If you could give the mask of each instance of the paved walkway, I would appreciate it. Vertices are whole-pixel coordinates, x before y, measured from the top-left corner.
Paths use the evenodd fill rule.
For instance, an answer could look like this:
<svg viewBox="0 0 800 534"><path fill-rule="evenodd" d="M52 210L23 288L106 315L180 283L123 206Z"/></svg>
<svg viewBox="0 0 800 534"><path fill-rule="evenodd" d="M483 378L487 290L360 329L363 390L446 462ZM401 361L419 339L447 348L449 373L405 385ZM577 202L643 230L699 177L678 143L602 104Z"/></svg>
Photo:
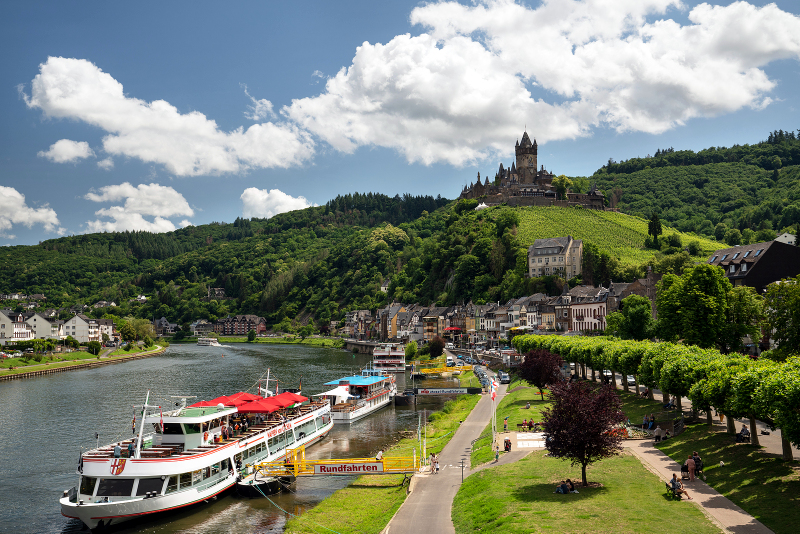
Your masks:
<svg viewBox="0 0 800 534"><path fill-rule="evenodd" d="M406 533L423 534L454 534L454 528L451 517L452 503L462 481L461 461L464 460L465 468L462 475L465 480L471 472L469 464L472 441L477 439L491 419L492 411L492 401L489 394L485 394L459 428L440 454L440 472L435 475L428 474L416 475L412 491L384 530L382 534L402 534ZM517 460L528 453L521 453L501 456L501 463L509 463ZM500 385L496 401L498 403L506 393L507 385ZM494 464L490 463L480 467L476 471Z"/></svg>
<svg viewBox="0 0 800 534"><path fill-rule="evenodd" d="M683 481L685 489L689 492L693 502L701 507L728 532L739 534L770 534L771 530L700 479L691 482ZM661 479L663 483L672 478L672 474L676 473L680 477L680 465L658 449L654 448L649 440L623 441L626 449L630 451L641 460L643 464Z"/></svg>

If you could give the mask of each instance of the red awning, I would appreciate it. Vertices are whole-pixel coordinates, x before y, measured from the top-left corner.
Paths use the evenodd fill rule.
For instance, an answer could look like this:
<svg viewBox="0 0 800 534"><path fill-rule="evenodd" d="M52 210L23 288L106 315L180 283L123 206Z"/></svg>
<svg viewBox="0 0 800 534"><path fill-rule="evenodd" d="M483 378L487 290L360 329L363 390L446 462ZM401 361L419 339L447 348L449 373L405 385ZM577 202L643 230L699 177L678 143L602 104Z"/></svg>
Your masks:
<svg viewBox="0 0 800 534"><path fill-rule="evenodd" d="M291 392L284 392L273 398L287 399L291 400L295 403L300 403L308 401L308 398L298 394Z"/></svg>
<svg viewBox="0 0 800 534"><path fill-rule="evenodd" d="M460 331L461 329L458 327L449 327L445 328L445 331L456 331L456 330Z"/></svg>
<svg viewBox="0 0 800 534"><path fill-rule="evenodd" d="M238 405L244 402L250 402L260 400L264 398L262 396L250 393L244 392L240 392L228 396L231 402L238 403L233 405Z"/></svg>
<svg viewBox="0 0 800 534"><path fill-rule="evenodd" d="M237 407L238 411L242 413L272 413L281 409L280 404L276 403L270 398L263 398L259 400L247 403L241 406Z"/></svg>

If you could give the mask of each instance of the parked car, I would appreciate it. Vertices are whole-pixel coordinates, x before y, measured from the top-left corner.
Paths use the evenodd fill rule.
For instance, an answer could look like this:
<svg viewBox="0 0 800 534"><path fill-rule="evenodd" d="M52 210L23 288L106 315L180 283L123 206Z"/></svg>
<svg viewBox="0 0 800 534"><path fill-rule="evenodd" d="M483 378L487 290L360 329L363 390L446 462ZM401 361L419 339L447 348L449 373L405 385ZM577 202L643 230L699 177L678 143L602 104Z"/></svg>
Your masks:
<svg viewBox="0 0 800 534"><path fill-rule="evenodd" d="M634 376L633 375L629 375L625 378L627 379L627 384L630 386L634 386L636 385L636 381Z"/></svg>
<svg viewBox="0 0 800 534"><path fill-rule="evenodd" d="M500 381L501 384L506 384L510 383L510 375L507 373L503 371L499 371L498 373L498 377Z"/></svg>

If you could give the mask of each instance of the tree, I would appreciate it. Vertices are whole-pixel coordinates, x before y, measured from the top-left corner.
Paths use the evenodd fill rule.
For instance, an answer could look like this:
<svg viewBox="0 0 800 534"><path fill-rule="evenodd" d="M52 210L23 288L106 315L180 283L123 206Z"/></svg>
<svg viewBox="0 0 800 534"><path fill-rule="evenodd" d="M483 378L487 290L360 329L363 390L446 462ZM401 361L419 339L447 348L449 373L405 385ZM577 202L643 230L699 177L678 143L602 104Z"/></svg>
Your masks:
<svg viewBox="0 0 800 534"><path fill-rule="evenodd" d="M691 256L698 256L702 254L702 250L699 242L700 241L694 240L688 243L688 251Z"/></svg>
<svg viewBox="0 0 800 534"><path fill-rule="evenodd" d="M102 347L99 341L90 341L87 345L87 351L92 354L97 356L102 348Z"/></svg>
<svg viewBox="0 0 800 534"><path fill-rule="evenodd" d="M653 213L648 224L648 234L653 237L654 242L657 246L658 241L658 237L662 234L663 231L661 222L657 214Z"/></svg>
<svg viewBox="0 0 800 534"><path fill-rule="evenodd" d="M150 336L145 336L143 340L143 343L146 348L149 348L153 346L154 344L154 342Z"/></svg>
<svg viewBox="0 0 800 534"><path fill-rule="evenodd" d="M127 322L123 322L119 328L119 332L122 340L128 342L133 341L136 337L135 331L131 325Z"/></svg>
<svg viewBox="0 0 800 534"><path fill-rule="evenodd" d="M435 336L428 344L431 358L435 358L441 356L444 350L445 343L443 339L439 336Z"/></svg>
<svg viewBox="0 0 800 534"><path fill-rule="evenodd" d="M303 340L313 334L314 330L314 329L313 325L309 324L302 327L298 330L298 334L301 336L301 340Z"/></svg>
<svg viewBox="0 0 800 534"><path fill-rule="evenodd" d="M405 356L407 360L414 360L417 355L418 350L418 346L416 341L411 341L410 343L406 344L405 349Z"/></svg>
<svg viewBox="0 0 800 534"><path fill-rule="evenodd" d="M558 199L565 200L567 191L573 185L571 180L567 176L563 175L560 175L552 179L552 186L555 188Z"/></svg>
<svg viewBox="0 0 800 534"><path fill-rule="evenodd" d="M734 228L735 229L729 229L725 234L724 239L725 243L731 246L737 246L741 244L742 240L742 235L739 230Z"/></svg>
<svg viewBox="0 0 800 534"><path fill-rule="evenodd" d="M543 390L546 386L557 383L562 380L560 369L563 362L560 356L543 349L534 349L526 353L523 360L518 369L519 376L538 389L542 400L543 400Z"/></svg>
<svg viewBox="0 0 800 534"><path fill-rule="evenodd" d="M102 339L104 343L108 342L110 339L109 335L107 333L103 333L102 335Z"/></svg>
<svg viewBox="0 0 800 534"><path fill-rule="evenodd" d="M638 295L633 294L623 299L620 311L608 315L607 320L607 334L617 336L623 339L643 340L652 337L655 322L652 317L652 305L648 298Z"/></svg>
<svg viewBox="0 0 800 534"><path fill-rule="evenodd" d="M764 316L763 298L755 292L755 288L744 286L733 287L728 293L726 314L727 318L724 327L720 333L720 337L717 344L721 352L726 354L732 352L744 352L743 338L748 337L754 341L759 339Z"/></svg>
<svg viewBox="0 0 800 534"><path fill-rule="evenodd" d="M520 217L516 210L510 209L504 209L497 217L495 221L497 237L502 237L506 229L511 229L519 225L520 221Z"/></svg>
<svg viewBox="0 0 800 534"><path fill-rule="evenodd" d="M551 386L552 406L543 411L546 448L551 456L570 460L573 466L580 464L582 468L582 486L588 486L586 471L587 466L599 460L616 455L622 450L620 443L623 436L613 428L622 422L624 418L619 397L610 386L599 386L586 382L574 382L562 381Z"/></svg>
<svg viewBox="0 0 800 534"><path fill-rule="evenodd" d="M247 337L247 341L250 342L251 342L255 341L256 337L256 333L255 330L252 329L248 332Z"/></svg>
<svg viewBox="0 0 800 534"><path fill-rule="evenodd" d="M769 331L772 331L772 338L778 346L777 352L780 360L792 355L800 355L800 275L795 278L785 279L768 286L765 298L765 305L766 321Z"/></svg>

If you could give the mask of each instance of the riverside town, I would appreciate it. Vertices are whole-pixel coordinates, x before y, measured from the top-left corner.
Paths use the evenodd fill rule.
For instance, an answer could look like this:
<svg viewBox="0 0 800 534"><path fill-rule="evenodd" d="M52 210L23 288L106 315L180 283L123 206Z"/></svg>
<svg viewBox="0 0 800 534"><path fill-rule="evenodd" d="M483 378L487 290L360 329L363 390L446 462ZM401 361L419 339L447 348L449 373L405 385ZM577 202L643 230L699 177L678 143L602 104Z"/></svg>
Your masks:
<svg viewBox="0 0 800 534"><path fill-rule="evenodd" d="M220 9L200 1L189 11L174 3L75 5L46 1L4 5L5 81L0 169L0 480L3 528L14 533L308 534L635 533L640 532L794 534L800 521L800 62L800 6L795 2L622 2L498 0L373 3L233 3Z"/></svg>

